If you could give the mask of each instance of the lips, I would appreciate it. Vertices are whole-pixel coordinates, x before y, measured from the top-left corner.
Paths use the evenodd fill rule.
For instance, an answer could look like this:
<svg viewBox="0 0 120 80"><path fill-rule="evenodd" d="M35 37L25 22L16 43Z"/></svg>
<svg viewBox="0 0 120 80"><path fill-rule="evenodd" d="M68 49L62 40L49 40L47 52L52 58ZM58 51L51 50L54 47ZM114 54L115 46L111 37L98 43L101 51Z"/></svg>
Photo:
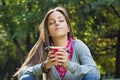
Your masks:
<svg viewBox="0 0 120 80"><path fill-rule="evenodd" d="M62 28L57 28L54 30L60 30L64 28Z"/></svg>

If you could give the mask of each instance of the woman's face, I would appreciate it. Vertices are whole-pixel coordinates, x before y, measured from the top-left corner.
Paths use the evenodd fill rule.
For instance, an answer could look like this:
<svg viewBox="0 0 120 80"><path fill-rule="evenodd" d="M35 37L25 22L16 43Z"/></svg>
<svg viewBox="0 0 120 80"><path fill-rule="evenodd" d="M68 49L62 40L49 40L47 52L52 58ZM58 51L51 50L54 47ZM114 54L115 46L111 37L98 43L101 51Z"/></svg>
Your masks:
<svg viewBox="0 0 120 80"><path fill-rule="evenodd" d="M48 18L48 27L49 33L52 38L62 37L63 36L67 36L68 32L69 32L69 28L66 21L64 16L62 15L64 14L59 13L61 12L56 11L52 13L51 13L49 17Z"/></svg>

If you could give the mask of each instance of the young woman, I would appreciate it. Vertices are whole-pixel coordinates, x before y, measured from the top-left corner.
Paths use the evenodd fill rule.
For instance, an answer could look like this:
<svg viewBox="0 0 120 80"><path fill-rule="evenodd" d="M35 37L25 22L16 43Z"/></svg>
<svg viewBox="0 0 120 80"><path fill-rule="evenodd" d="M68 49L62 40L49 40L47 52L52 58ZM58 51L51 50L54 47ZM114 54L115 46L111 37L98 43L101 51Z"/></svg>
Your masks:
<svg viewBox="0 0 120 80"><path fill-rule="evenodd" d="M86 45L80 40L76 39L74 39L73 34L72 28L70 24L70 20L65 9L61 7L57 7L48 11L39 27L40 33L39 39L38 40L31 50L27 58L20 69L16 74L17 75L19 80L43 80L43 76L42 78L43 73L47 74L45 78L48 80L99 80L100 78L100 73L91 55L90 51ZM65 47L62 49L57 49L59 50L55 53L54 54L53 50L49 49L49 46L61 47ZM55 55L56 54L58 55Z"/></svg>

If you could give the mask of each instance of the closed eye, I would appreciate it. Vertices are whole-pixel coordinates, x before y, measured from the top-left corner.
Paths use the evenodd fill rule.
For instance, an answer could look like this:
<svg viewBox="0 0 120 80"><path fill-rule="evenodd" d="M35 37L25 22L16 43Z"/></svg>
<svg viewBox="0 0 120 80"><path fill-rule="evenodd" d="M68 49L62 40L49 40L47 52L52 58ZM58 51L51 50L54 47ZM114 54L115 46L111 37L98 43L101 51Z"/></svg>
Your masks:
<svg viewBox="0 0 120 80"><path fill-rule="evenodd" d="M55 23L55 21L50 21L49 24L50 25Z"/></svg>
<svg viewBox="0 0 120 80"><path fill-rule="evenodd" d="M64 20L59 20L60 22L64 22Z"/></svg>

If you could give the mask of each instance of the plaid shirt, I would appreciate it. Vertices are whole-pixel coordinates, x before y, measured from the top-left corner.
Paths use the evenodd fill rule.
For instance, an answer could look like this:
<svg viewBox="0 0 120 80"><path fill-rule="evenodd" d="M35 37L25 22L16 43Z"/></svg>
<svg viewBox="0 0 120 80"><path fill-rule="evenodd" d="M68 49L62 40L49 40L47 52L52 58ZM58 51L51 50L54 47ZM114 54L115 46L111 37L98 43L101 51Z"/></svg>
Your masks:
<svg viewBox="0 0 120 80"><path fill-rule="evenodd" d="M74 46L75 40L71 38L69 38L68 41L66 48L66 50L68 54L68 59L71 60L72 56L72 54ZM67 71L62 65L57 65L56 68L57 72L59 73L60 79L61 80L63 79Z"/></svg>

